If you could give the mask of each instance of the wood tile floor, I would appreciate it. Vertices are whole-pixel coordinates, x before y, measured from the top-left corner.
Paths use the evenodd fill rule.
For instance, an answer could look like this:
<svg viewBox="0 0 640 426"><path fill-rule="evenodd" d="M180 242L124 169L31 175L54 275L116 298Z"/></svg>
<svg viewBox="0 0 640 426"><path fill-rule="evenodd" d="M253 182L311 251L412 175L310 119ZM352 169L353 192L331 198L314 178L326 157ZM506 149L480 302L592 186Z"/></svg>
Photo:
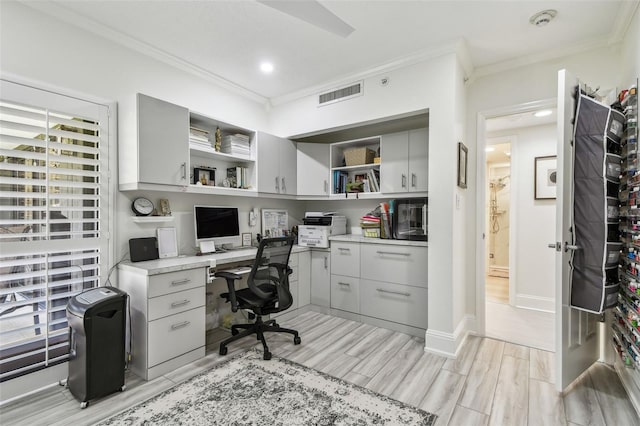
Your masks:
<svg viewBox="0 0 640 426"><path fill-rule="evenodd" d="M302 337L302 345L294 346L289 336L269 334L267 338L272 353L340 378L434 413L439 415L437 425L607 425L614 426L639 425L640 422L614 370L605 364L596 364L574 384L563 397L554 388L554 357L552 353L485 338L470 337L457 360L450 360L423 351L424 341L408 335L314 312L307 312L281 324L297 329ZM127 390L91 403L88 408L82 410L68 390L55 386L0 408L0 425L72 425L92 424L185 380L226 359L217 354L219 340L227 336L222 330L208 334L208 356L157 379L146 382L131 374L127 375ZM229 355L255 346L256 340L243 339L229 347Z"/></svg>

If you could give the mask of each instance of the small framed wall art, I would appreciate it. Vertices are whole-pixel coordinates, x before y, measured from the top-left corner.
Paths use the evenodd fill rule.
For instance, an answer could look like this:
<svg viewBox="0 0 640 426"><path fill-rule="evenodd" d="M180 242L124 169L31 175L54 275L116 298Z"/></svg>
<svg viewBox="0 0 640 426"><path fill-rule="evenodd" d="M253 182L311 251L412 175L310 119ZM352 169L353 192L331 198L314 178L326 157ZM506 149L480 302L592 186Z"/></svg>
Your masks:
<svg viewBox="0 0 640 426"><path fill-rule="evenodd" d="M215 174L216 168L194 168L194 184L198 184L211 186L215 186Z"/></svg>
<svg viewBox="0 0 640 426"><path fill-rule="evenodd" d="M458 142L458 164L457 171L458 169L457 180L457 185L461 188L467 188L467 160L468 150L466 146L462 142Z"/></svg>
<svg viewBox="0 0 640 426"><path fill-rule="evenodd" d="M545 156L543 157L535 157L534 172L534 196L535 200L552 199L556 199L557 183L557 156Z"/></svg>

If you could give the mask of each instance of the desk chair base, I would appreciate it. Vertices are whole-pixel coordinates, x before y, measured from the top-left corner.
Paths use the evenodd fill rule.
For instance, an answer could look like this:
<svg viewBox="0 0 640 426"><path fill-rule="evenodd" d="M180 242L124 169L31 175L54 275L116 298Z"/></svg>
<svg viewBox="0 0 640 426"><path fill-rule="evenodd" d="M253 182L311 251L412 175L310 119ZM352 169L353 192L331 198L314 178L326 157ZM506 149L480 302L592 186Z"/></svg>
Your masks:
<svg viewBox="0 0 640 426"><path fill-rule="evenodd" d="M235 341L250 335L256 334L257 340L260 340L263 346L264 351L263 358L265 360L270 360L272 356L267 345L264 335L265 332L282 332L292 334L294 337L294 345L300 344L301 340L296 330L289 329L280 327L274 318L263 323L262 317L257 314L255 323L249 324L240 324L232 325L231 331L232 335L231 337L224 340L220 344L219 354L223 356L227 354L228 350L227 345ZM243 332L238 331L239 329L244 330Z"/></svg>

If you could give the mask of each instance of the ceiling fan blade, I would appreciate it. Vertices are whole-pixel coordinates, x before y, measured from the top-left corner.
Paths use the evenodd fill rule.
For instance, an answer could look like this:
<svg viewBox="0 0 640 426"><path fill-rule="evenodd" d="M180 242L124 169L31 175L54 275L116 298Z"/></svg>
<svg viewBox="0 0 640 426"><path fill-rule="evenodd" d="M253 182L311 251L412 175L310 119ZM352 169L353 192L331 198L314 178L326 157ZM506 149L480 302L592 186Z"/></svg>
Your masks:
<svg viewBox="0 0 640 426"><path fill-rule="evenodd" d="M258 2L284 13L302 20L315 26L345 38L351 34L355 29L341 19L315 0L304 0L300 1L284 0L257 0Z"/></svg>

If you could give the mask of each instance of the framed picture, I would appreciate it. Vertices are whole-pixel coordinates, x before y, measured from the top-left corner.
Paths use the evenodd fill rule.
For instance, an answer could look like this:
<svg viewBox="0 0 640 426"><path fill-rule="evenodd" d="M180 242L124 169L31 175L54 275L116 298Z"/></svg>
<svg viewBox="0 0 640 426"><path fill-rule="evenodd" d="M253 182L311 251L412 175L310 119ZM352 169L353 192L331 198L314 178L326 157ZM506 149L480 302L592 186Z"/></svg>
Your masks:
<svg viewBox="0 0 640 426"><path fill-rule="evenodd" d="M557 183L557 156L545 156L543 157L535 157L534 174L534 197L536 200L549 199L556 199Z"/></svg>
<svg viewBox="0 0 640 426"><path fill-rule="evenodd" d="M208 168L194 168L194 185L199 183L203 185L215 186L215 168L212 169Z"/></svg>
<svg viewBox="0 0 640 426"><path fill-rule="evenodd" d="M252 240L252 234L250 233L242 233L242 246L251 246Z"/></svg>
<svg viewBox="0 0 640 426"><path fill-rule="evenodd" d="M461 188L467 188L467 159L468 149L462 142L458 142L458 166L457 185Z"/></svg>

